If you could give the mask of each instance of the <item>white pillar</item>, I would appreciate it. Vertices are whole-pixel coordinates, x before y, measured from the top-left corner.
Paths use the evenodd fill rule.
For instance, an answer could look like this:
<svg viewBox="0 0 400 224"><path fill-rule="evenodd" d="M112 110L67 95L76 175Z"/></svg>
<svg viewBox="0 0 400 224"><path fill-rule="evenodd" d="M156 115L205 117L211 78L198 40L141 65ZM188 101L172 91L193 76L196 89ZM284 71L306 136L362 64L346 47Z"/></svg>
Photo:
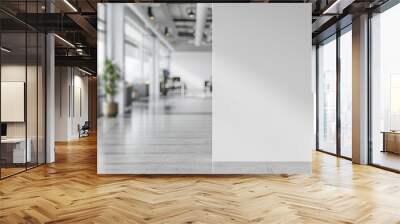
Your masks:
<svg viewBox="0 0 400 224"><path fill-rule="evenodd" d="M46 163L50 163L55 162L55 146L54 142L55 132L55 53L55 49L54 34L47 34L46 39L46 49L47 47L46 56L47 65L46 72L46 131Z"/></svg>
<svg viewBox="0 0 400 224"><path fill-rule="evenodd" d="M353 75L352 82L352 92L353 96L352 103L352 159L354 163L361 164L368 164L368 15L363 15L353 20L352 29L352 64L353 62L352 71Z"/></svg>
<svg viewBox="0 0 400 224"><path fill-rule="evenodd" d="M152 88L152 95L153 99L157 99L159 98L160 88L159 75L160 71L159 70L160 63L159 61L160 45L159 41L155 38L153 38L153 69Z"/></svg>
<svg viewBox="0 0 400 224"><path fill-rule="evenodd" d="M115 63L117 64L120 70L121 79L119 83L117 97L116 95L115 99L119 106L118 109L118 115L123 116L125 108L124 101L125 103L125 85L124 81L125 77L125 70L124 55L125 51L124 46L124 15L125 13L123 4L107 4L107 39L106 37L107 45L107 59L111 59Z"/></svg>

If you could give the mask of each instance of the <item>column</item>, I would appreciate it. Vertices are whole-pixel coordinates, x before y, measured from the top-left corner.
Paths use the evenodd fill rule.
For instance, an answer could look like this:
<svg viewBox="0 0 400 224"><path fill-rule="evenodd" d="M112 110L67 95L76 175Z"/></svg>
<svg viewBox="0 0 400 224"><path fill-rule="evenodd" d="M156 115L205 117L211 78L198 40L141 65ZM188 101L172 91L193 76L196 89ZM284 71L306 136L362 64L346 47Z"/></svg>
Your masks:
<svg viewBox="0 0 400 224"><path fill-rule="evenodd" d="M119 66L121 78L119 83L118 92L115 99L118 104L118 116L123 116L125 108L125 91L125 85L124 81L125 77L125 69L124 56L125 52L124 45L124 38L125 32L124 27L124 23L125 8L123 4L107 4L107 39L106 37L107 44L106 55L107 59L110 59Z"/></svg>
<svg viewBox="0 0 400 224"><path fill-rule="evenodd" d="M353 74L352 83L352 93L353 97L352 104L352 159L354 163L361 164L368 164L368 15L362 15L359 17L354 19L352 27L353 32L352 37L352 49L353 53L352 58L353 67L352 76Z"/></svg>

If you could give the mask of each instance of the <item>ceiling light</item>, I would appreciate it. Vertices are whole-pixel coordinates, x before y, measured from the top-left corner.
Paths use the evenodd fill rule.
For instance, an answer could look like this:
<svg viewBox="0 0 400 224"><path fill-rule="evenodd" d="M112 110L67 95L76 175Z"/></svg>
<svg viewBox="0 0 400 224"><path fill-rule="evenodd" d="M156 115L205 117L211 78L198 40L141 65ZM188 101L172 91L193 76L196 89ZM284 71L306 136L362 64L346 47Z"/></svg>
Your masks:
<svg viewBox="0 0 400 224"><path fill-rule="evenodd" d="M64 3L68 5L73 11L78 12L78 11L68 0L64 0Z"/></svg>
<svg viewBox="0 0 400 224"><path fill-rule="evenodd" d="M195 16L194 10L192 9L190 9L188 13L188 15L190 18L194 18Z"/></svg>
<svg viewBox="0 0 400 224"><path fill-rule="evenodd" d="M152 11L152 7L149 7L148 10L148 16L150 19L151 20L155 20L155 19L154 15Z"/></svg>
<svg viewBox="0 0 400 224"><path fill-rule="evenodd" d="M322 14L327 14L332 13L331 10L338 6L338 4L342 2L343 1L346 5L347 3L345 2L352 2L348 0L345 1L341 0L337 0L332 4L325 10L324 11ZM338 14L340 12L335 12L333 12ZM335 10L337 11L337 9Z"/></svg>
<svg viewBox="0 0 400 224"><path fill-rule="evenodd" d="M79 55L83 55L83 49L79 48L77 48L76 51Z"/></svg>
<svg viewBox="0 0 400 224"><path fill-rule="evenodd" d="M73 44L62 37L56 34L53 35L68 45L73 48L75 48L75 44L74 46Z"/></svg>
<svg viewBox="0 0 400 224"><path fill-rule="evenodd" d="M12 51L4 47L1 47L1 49L0 47L1 51L3 51L7 53L10 53Z"/></svg>
<svg viewBox="0 0 400 224"><path fill-rule="evenodd" d="M79 70L84 73L90 76L92 76L92 73L89 72L85 70L78 67L78 71Z"/></svg>
<svg viewBox="0 0 400 224"><path fill-rule="evenodd" d="M170 36L171 34L169 31L168 27L165 27L164 34L166 36Z"/></svg>

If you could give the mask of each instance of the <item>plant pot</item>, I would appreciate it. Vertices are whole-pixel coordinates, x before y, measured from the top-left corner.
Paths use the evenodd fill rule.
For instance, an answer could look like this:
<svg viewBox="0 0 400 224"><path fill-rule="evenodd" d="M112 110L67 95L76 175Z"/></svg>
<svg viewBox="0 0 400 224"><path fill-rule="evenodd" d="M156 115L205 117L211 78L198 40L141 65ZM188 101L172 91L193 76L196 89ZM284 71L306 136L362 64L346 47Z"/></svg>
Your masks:
<svg viewBox="0 0 400 224"><path fill-rule="evenodd" d="M116 117L118 113L118 103L114 102L103 102L103 115L106 117Z"/></svg>

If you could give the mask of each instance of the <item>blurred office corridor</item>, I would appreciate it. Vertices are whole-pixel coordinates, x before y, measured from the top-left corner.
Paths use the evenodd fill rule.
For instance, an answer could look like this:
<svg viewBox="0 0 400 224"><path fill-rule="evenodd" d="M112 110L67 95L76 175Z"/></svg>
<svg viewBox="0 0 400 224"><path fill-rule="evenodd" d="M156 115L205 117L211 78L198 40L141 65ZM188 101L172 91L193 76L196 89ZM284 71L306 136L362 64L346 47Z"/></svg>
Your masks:
<svg viewBox="0 0 400 224"><path fill-rule="evenodd" d="M211 163L212 156L211 151L212 119L211 114L212 102L211 97L185 97L174 96L170 97L163 97L154 101L134 102L131 114L124 117L112 118L99 118L101 130L98 131L98 172L102 174L116 174L120 173L129 174L152 174L173 173L177 174L198 173L210 173L212 168Z"/></svg>

